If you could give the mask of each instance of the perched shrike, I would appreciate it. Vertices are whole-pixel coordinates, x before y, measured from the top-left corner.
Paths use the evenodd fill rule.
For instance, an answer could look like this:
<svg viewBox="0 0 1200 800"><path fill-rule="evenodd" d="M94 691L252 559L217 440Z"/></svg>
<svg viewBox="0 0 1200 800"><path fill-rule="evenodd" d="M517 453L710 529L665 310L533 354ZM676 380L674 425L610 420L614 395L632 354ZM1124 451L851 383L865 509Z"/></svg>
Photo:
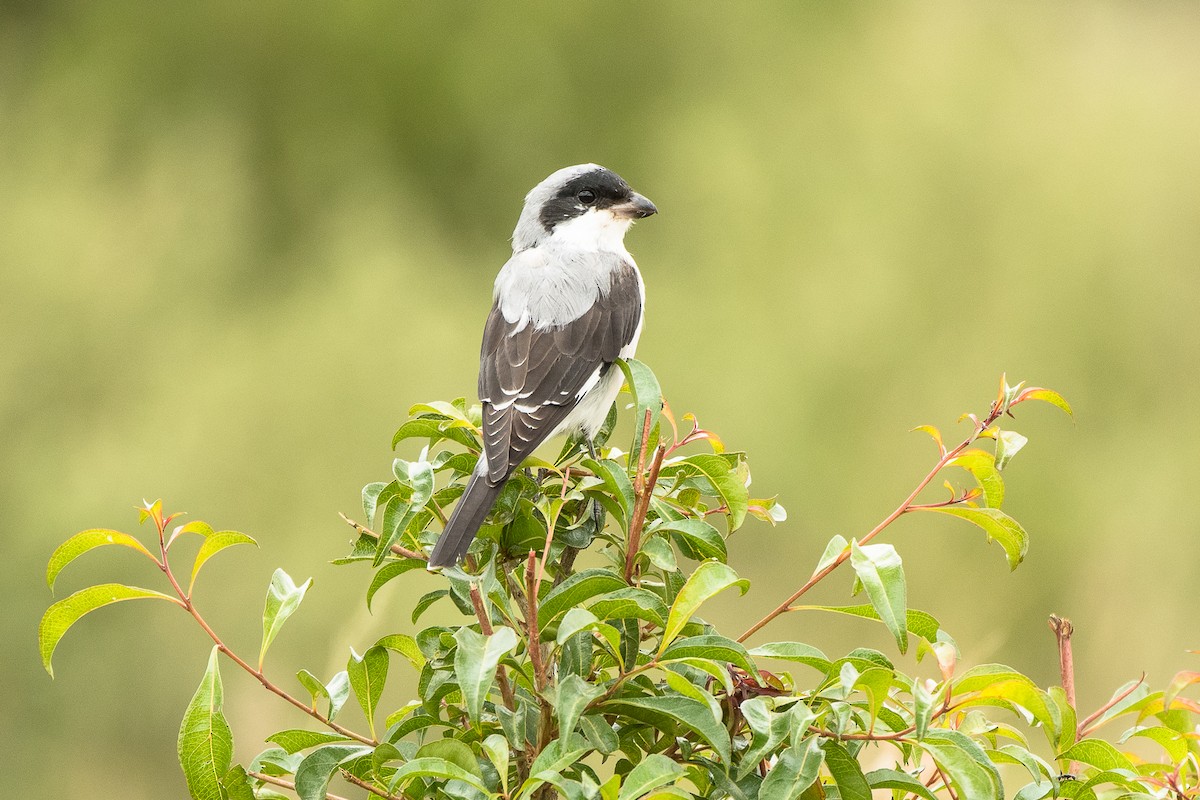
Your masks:
<svg viewBox="0 0 1200 800"><path fill-rule="evenodd" d="M589 443L603 423L623 381L614 359L632 357L643 325L644 286L638 269L622 240L633 221L657 213L655 205L611 171L592 163L560 169L529 192L513 235L513 254L496 278L493 305L484 329L478 387L482 404L483 452L462 496L429 557L429 567L453 565L463 557L510 475L542 442L559 433L581 431Z"/></svg>

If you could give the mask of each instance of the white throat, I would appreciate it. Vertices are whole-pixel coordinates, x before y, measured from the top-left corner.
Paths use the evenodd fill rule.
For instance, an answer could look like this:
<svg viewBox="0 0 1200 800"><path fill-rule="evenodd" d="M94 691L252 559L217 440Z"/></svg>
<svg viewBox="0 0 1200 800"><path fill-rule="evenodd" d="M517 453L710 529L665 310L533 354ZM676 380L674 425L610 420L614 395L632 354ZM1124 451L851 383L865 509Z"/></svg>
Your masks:
<svg viewBox="0 0 1200 800"><path fill-rule="evenodd" d="M633 221L629 218L617 217L608 210L589 209L583 215L557 223L546 243L570 249L612 252L626 254L623 238Z"/></svg>

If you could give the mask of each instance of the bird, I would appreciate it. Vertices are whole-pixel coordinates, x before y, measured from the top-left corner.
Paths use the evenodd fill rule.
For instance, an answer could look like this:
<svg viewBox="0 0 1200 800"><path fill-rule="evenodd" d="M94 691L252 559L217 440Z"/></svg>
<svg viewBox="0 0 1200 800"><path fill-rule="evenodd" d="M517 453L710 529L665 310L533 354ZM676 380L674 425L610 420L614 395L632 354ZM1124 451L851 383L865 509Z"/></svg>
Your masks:
<svg viewBox="0 0 1200 800"><path fill-rule="evenodd" d="M509 477L540 444L561 433L580 433L594 454L592 442L623 384L623 373L614 361L633 357L643 327L645 296L643 278L623 241L633 222L657 214L657 206L610 169L591 163L562 168L540 182L527 195L512 237L512 255L495 279L492 307L484 325L478 383L482 412L482 452L463 492L428 559L430 569L455 565L463 558Z"/></svg>

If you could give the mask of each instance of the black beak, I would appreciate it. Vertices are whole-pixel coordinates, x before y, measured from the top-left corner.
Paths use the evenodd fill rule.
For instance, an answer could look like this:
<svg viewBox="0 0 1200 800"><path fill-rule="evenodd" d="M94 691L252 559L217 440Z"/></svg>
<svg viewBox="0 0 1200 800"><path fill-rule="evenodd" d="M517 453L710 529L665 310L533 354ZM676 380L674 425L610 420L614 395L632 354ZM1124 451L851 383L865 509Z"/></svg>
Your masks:
<svg viewBox="0 0 1200 800"><path fill-rule="evenodd" d="M648 217L657 213L658 209L649 199L637 193L633 193L629 200L619 206L617 210L622 215L634 219L640 219Z"/></svg>

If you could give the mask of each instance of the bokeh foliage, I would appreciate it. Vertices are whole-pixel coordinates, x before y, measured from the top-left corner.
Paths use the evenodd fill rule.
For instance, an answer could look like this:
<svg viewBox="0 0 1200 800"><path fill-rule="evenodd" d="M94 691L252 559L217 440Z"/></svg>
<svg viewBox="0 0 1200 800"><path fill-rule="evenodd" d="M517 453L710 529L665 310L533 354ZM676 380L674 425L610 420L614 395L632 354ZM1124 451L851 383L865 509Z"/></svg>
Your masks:
<svg viewBox="0 0 1200 800"><path fill-rule="evenodd" d="M389 457L381 446L413 397L460 396L473 387L478 330L523 192L555 167L590 159L607 164L656 201L664 213L629 236L649 284L650 314L641 349L673 395L749 450L791 508L793 522L746 545L763 554L741 568L764 603L838 531L853 536L879 516L872 499L900 495L927 452L895 432L963 408L1000 371L1041 376L1068 391L1081 416L1078 429L1049 429L1023 457L1015 511L1044 521L1035 559L994 593L977 591L1004 571L1002 562L957 572L976 546L939 525L906 565L913 583L969 599L940 617L984 662L999 655L1046 684L1056 669L1044 617L1049 608L1075 619L1082 694L1094 706L1131 675L1111 655L1129 651L1159 682L1188 664L1179 649L1194 645L1193 588L1200 579L1200 543L1188 499L1200 476L1191 413L1199 391L1196 254L1200 249L1200 103L1200 16L1191 4L848 5L787 3L697 11L692 5L544 7L528 12L409 3L310 5L211 3L188 8L115 0L108 2L8 2L0 8L0 408L4 466L0 508L9 556L1 562L3 666L15 689L0 722L24 731L7 756L24 765L51 746L80 754L76 771L17 770L11 791L28 796L90 791L141 799L183 788L171 763L178 712L190 695L171 680L203 656L202 645L165 622L152 655L138 629L154 609L99 617L64 663L107 655L89 668L64 669L52 693L26 643L45 594L34 575L61 536L89 524L125 525L112 500L152 494L256 532L265 541L303 545L285 566L324 587L306 613L341 622L342 648L382 630L432 585L378 598L375 614L341 619L358 594L329 580L345 529L335 516ZM238 730L255 730L261 715L254 683L228 679ZM233 593L211 587L213 608L247 642L260 636ZM131 775L84 745L96 737L121 740L145 770ZM274 562L244 559L225 565L230 586L266 584ZM805 637L843 653L856 636L816 622ZM285 661L328 643L284 639L274 646ZM1113 576L1139 563L1146 580L1113 588Z"/></svg>

